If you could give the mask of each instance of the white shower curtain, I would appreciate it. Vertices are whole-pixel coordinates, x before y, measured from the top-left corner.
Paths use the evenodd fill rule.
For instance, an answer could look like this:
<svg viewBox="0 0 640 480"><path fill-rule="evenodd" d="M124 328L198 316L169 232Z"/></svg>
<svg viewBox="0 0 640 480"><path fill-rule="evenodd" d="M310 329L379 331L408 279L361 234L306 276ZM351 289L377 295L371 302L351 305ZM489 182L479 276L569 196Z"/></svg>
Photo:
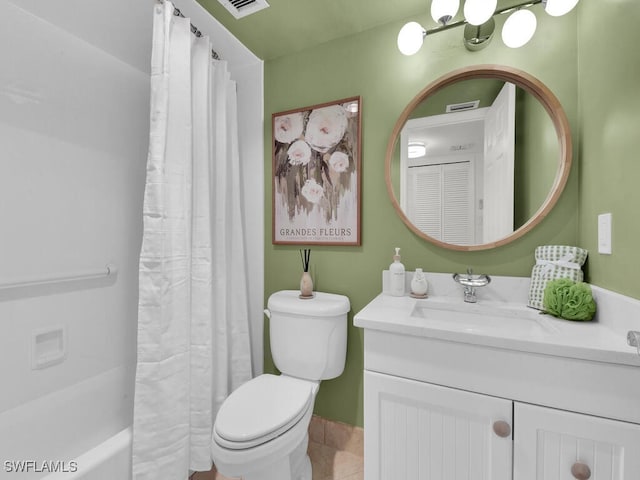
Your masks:
<svg viewBox="0 0 640 480"><path fill-rule="evenodd" d="M251 367L245 251L243 233L235 83L231 80L224 61L211 60L211 44L206 37L197 38L191 34L189 19L173 16L174 6L168 1L155 5L152 51L150 137L143 216L144 229L139 268L138 350L135 390L132 470L134 480L186 480L190 471L205 471L211 468L210 449L212 426L219 407L228 394L251 377Z"/></svg>

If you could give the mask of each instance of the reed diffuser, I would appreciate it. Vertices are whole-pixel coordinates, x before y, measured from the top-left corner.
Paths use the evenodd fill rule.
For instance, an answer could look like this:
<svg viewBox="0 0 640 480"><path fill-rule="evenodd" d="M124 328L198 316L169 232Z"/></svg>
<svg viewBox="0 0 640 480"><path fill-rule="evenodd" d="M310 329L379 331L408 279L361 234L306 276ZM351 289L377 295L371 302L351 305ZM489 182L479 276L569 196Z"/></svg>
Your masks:
<svg viewBox="0 0 640 480"><path fill-rule="evenodd" d="M313 297L313 282L311 276L309 272L309 265L311 253L311 249L304 249L300 250L300 254L303 270L302 277L300 281L300 298L305 298L305 299Z"/></svg>

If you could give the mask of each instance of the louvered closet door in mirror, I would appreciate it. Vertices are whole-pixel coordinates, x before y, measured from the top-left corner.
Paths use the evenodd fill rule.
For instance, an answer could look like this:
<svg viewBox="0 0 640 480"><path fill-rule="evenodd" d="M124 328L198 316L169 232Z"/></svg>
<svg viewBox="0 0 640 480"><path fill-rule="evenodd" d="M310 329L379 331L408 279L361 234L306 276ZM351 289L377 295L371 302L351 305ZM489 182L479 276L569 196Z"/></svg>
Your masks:
<svg viewBox="0 0 640 480"><path fill-rule="evenodd" d="M460 245L469 245L475 243L475 235L476 231L474 206L477 204L476 200L472 161L467 158L457 158L453 160L442 160L437 163L418 164L409 168L407 180L408 199L406 209L409 219L424 233L439 240Z"/></svg>

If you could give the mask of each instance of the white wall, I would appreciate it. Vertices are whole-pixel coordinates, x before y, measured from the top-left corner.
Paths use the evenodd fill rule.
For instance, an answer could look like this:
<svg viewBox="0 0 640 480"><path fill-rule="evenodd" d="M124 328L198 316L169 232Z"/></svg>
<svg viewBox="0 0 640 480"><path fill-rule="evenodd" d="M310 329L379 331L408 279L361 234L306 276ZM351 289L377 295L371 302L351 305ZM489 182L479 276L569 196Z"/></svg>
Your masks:
<svg viewBox="0 0 640 480"><path fill-rule="evenodd" d="M149 69L151 42L151 10L155 0L112 0L66 0L60 3L37 0L0 0L0 233L0 282L26 276L55 274L95 268L114 262L120 268L116 281L102 280L24 290L0 290L0 414L11 414L10 409L103 372L123 369L122 382L128 386L121 400L130 407L135 359L137 303L137 266L142 230L142 205L149 122ZM183 0L180 9L199 11L200 23L193 21L203 32L218 29L215 36L226 39L215 47L228 61L239 85L242 169L255 172L247 181L245 193L249 199L263 198L262 125L262 64L232 38L192 0ZM257 335L254 369L262 371L263 245L263 207L251 209L247 223L252 266L250 290L255 296L250 310ZM66 327L68 356L63 363L40 370L31 370L30 347L33 331L58 325ZM130 422L131 408L124 408L114 431Z"/></svg>

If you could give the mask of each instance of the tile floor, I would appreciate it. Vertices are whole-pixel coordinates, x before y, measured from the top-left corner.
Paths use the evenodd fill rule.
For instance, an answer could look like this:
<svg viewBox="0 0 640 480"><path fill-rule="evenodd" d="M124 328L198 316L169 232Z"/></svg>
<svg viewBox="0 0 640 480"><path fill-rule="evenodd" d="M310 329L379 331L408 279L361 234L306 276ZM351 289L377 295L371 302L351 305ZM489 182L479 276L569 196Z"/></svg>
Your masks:
<svg viewBox="0 0 640 480"><path fill-rule="evenodd" d="M314 415L311 421L309 429L309 444L308 451L312 464L313 480L364 480L364 468L363 464L364 450L363 432L361 428L337 422L330 421ZM193 474L191 480L231 480L214 471Z"/></svg>

